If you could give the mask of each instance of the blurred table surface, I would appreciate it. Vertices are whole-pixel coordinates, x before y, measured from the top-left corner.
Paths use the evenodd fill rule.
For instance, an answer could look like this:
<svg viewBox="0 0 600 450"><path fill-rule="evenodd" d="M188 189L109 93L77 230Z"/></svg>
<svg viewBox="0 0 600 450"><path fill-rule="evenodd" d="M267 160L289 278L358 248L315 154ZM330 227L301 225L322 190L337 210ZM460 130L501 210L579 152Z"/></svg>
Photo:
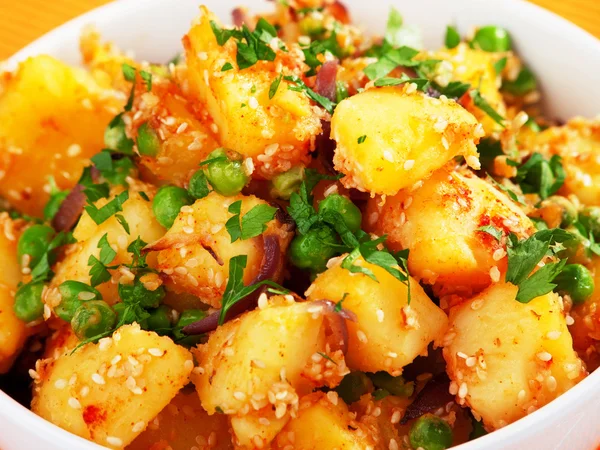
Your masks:
<svg viewBox="0 0 600 450"><path fill-rule="evenodd" d="M96 7L109 2L111 0L0 0L0 60L5 59L33 40L70 19ZM532 2L551 10L573 22L600 38L600 0L531 0ZM239 2L243 5L243 0Z"/></svg>

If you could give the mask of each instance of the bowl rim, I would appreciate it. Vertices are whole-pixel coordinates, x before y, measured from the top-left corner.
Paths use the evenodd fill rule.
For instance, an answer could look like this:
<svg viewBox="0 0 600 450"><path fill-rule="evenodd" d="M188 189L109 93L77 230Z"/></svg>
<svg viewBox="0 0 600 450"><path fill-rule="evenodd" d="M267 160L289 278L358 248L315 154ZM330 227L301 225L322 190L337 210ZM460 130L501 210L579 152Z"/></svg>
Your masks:
<svg viewBox="0 0 600 450"><path fill-rule="evenodd" d="M521 434L540 423L548 420L558 411L563 415L571 414L594 392L600 393L600 369L590 373L587 377L572 388L545 406L505 427L472 441L467 442L453 448L460 450L474 450L503 448L518 441ZM72 19L46 33L15 53L3 62L10 68L28 57L43 53L48 42L61 40L60 35L78 33L89 21L106 19L116 14L131 14L142 4L154 3L165 3L171 0L118 0L102 5ZM60 440L66 444L71 444L73 448L102 449L107 448L68 432L46 420L20 404L0 390L0 418L3 417L20 428L35 430L37 435L46 435L50 439ZM524 14L529 14L539 20L547 21L568 32L582 46L591 46L600 49L600 41L590 33L564 18L542 7L524 0L486 0L489 5L501 5L505 8L520 10ZM481 0L460 0L464 2L476 2ZM204 0L208 3L212 0Z"/></svg>

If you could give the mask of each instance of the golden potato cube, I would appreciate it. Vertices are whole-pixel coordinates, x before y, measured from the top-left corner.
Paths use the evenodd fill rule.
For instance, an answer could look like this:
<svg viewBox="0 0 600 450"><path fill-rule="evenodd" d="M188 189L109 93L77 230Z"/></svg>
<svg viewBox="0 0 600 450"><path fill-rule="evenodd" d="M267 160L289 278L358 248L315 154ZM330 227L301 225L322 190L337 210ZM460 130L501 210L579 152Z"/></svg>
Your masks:
<svg viewBox="0 0 600 450"><path fill-rule="evenodd" d="M103 137L106 126L122 107L124 100L113 91L100 88L91 76L82 69L70 67L48 56L38 56L22 62L15 73L4 73L0 79L0 195L8 199L15 208L24 213L41 217L44 206L49 198L48 177L53 176L59 188L64 189L74 186L88 158L104 147Z"/></svg>
<svg viewBox="0 0 600 450"><path fill-rule="evenodd" d="M600 162L597 157L600 152L600 119L589 120L580 117L569 120L566 125L559 127L551 127L538 134L530 142L528 150L539 152L549 157L556 155L560 155L567 177L560 193L576 195L581 202L587 205L600 205Z"/></svg>
<svg viewBox="0 0 600 450"><path fill-rule="evenodd" d="M175 345L171 339L151 332L142 331L137 324L123 326L109 338L105 338L97 344L88 344L72 353L68 351L56 359L44 360L38 369L39 378L35 380L32 410L45 419L70 432L110 448L123 448L135 439L180 390L188 382L193 366L192 356L185 348Z"/></svg>
<svg viewBox="0 0 600 450"><path fill-rule="evenodd" d="M123 211L119 213L124 217L130 228L129 235L114 215L99 225L84 211L73 233L77 242L68 247L65 258L60 260L54 269L55 275L51 281L49 288L44 294L44 302L54 309L60 302L61 298L57 288L65 281L74 280L90 284L88 260L91 255L98 258L100 251L97 244L106 233L108 241L117 253L112 265L132 263L132 255L127 251L127 247L139 237L147 243L155 241L164 235L165 230L156 220L152 210L152 200L155 190L153 186L138 182L130 186L129 199L123 203ZM111 304L118 302L117 284L107 281L96 288L103 294L104 300ZM123 190L119 187L113 189L109 198L98 200L95 204L99 209ZM144 191L151 200L147 201L139 195L139 191ZM113 271L115 278L119 277L119 271Z"/></svg>
<svg viewBox="0 0 600 450"><path fill-rule="evenodd" d="M326 333L328 324L321 308L308 302L295 303L280 296L272 297L266 306L247 313L221 326L209 337L208 342L192 350L202 370L192 373L192 378L203 406L209 414L223 412L231 417L231 424L236 438L243 446L259 438L267 444L281 428L298 407L298 399L319 386L339 383L344 374L348 373L340 350L332 354L336 358L335 363L325 364L320 353L330 353L334 342L329 342ZM260 423L259 417L274 418L268 423ZM313 377L317 364L321 372L321 377ZM332 374L322 373L329 370Z"/></svg>
<svg viewBox="0 0 600 450"><path fill-rule="evenodd" d="M17 255L17 243L20 232L20 226L13 221L6 212L1 212L0 217L0 227L3 231L0 235L0 266L2 270L0 274L0 374L7 373L23 345L27 336L26 324L17 318L13 311L14 297L18 285L22 280L21 269Z"/></svg>
<svg viewBox="0 0 600 450"><path fill-rule="evenodd" d="M506 107L500 92L501 80L494 67L494 63L500 58L497 54L486 52L482 50L470 48L467 43L460 43L457 47L450 49L444 48L434 52L421 53L416 59L432 59L443 61L438 65L434 80L443 86L452 81L459 81L470 84L473 89L478 89L486 101L502 116L506 117ZM483 111L474 105L468 95L461 100L465 106L482 124L487 134L497 131L501 131L502 127Z"/></svg>
<svg viewBox="0 0 600 450"><path fill-rule="evenodd" d="M218 129L219 139L223 146L253 158L260 174L268 178L301 163L307 164L312 138L321 132L320 111L312 106L305 93L288 90L288 81L282 80L274 97L268 98L271 85L280 74L301 76L302 69L289 53L278 50L276 60L272 62L260 61L248 68L239 70L235 61L237 46L232 38L223 46L219 46L209 23L214 21L221 26L217 18L203 6L201 14L183 40L188 68L188 76L190 90L207 108ZM233 68L224 72L222 68L228 61Z"/></svg>
<svg viewBox="0 0 600 450"><path fill-rule="evenodd" d="M154 419L150 421L146 429L128 446L128 450L156 450L201 448L208 448L209 443L212 444L211 449L222 450L234 449L229 432L227 417L220 414L208 415L201 405L197 394L193 389L183 388Z"/></svg>
<svg viewBox="0 0 600 450"><path fill-rule="evenodd" d="M355 419L341 399L332 402L324 392L318 392L303 398L300 407L297 417L291 420L276 438L273 449L282 449L293 448L297 450L333 450L337 449L350 450L365 450L369 448L375 448L376 438L369 427Z"/></svg>
<svg viewBox="0 0 600 450"><path fill-rule="evenodd" d="M198 296L213 307L219 307L227 283L229 270L229 260L236 255L247 255L247 264L244 273L244 283L249 284L259 272L263 259L265 244L265 239L276 239L279 246L279 253L283 255L292 236L286 226L275 219L267 223L267 230L259 237L243 240L239 239L232 243L230 235L226 228L226 222L234 215L228 212L228 206L237 201L242 201L241 217L255 206L267 203L257 197L241 195L226 197L212 191L207 197L197 200L194 204L182 209L172 226L162 239L151 244L149 249L158 252L156 268L164 275L168 286L177 293L188 293Z"/></svg>
<svg viewBox="0 0 600 450"><path fill-rule="evenodd" d="M482 133L475 118L467 111L454 101L431 98L420 92L408 93L407 88L386 87L368 90L342 101L335 110L331 125L331 136L337 143L334 159L335 169L347 175L340 180L345 186L374 194L395 195L399 190L410 186L428 176L458 154L466 157L467 164L479 169L476 146Z"/></svg>
<svg viewBox="0 0 600 450"><path fill-rule="evenodd" d="M344 297L343 307L356 314L358 322L347 321L349 336L348 351L346 358L348 366L352 369L370 372L384 371L397 374L418 355L426 351L429 343L442 337L447 329L447 318L444 312L433 303L414 279L410 282L411 302L408 306L408 289L406 285L395 278L381 267L368 263L361 259L357 263L373 271L377 281L361 273L353 273L341 267L339 262L321 274L317 278L307 291L308 301L327 299L337 302Z"/></svg>
<svg viewBox="0 0 600 450"><path fill-rule="evenodd" d="M433 285L437 296L452 294L470 296L482 290L506 271L506 247L489 234L478 230L482 226L490 225L507 233L514 232L522 239L535 231L533 224L520 208L502 192L469 171L457 172L441 169L435 173L418 188L401 190L396 196L386 198L384 205L380 198L370 199L365 217L366 229L379 235L388 234L387 244L394 250L409 249L409 271L417 280Z"/></svg>
<svg viewBox="0 0 600 450"><path fill-rule="evenodd" d="M457 394L457 401L461 404L467 404L475 414L481 416L486 427L491 430L505 426L545 405L572 387L586 376L586 370L573 349L572 339L567 328L562 302L556 293L549 293L524 304L515 300L518 288L510 284L497 283L470 300L450 310L450 329L444 339L443 355L447 363L447 372L453 381L450 387L451 393Z"/></svg>

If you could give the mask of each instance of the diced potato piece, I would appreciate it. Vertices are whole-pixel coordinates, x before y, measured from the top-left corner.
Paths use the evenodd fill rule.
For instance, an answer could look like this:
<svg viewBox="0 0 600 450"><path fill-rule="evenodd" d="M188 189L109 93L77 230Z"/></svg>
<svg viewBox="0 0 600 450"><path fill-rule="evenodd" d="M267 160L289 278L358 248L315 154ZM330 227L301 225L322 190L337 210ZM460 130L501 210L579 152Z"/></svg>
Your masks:
<svg viewBox="0 0 600 450"><path fill-rule="evenodd" d="M313 107L305 93L288 90L289 83L283 79L273 98L268 99L272 82L281 74L302 76L303 62L294 59L293 52L288 53L278 50L276 60L272 62L260 61L248 68L239 71L236 62L236 44L232 38L223 47L219 46L210 25L211 20L220 23L215 16L203 7L199 18L183 40L188 68L189 87L201 102L205 104L218 129L221 144L252 158L260 174L268 178L301 163L308 164L308 155L312 138L321 132L320 111ZM229 62L234 67L223 73L222 67Z"/></svg>
<svg viewBox="0 0 600 450"><path fill-rule="evenodd" d="M132 118L127 128L129 135L138 137L140 125L147 124L156 134L160 142L159 152L154 156L142 155L140 161L150 173L154 177L179 186L187 186L189 179L199 168L199 163L207 159L209 153L220 146L211 130L212 120L207 115L202 106L194 105L194 111L178 86L173 81L155 76L153 79L152 92L145 92L145 86L139 86L142 90L136 97L132 110L127 115Z"/></svg>
<svg viewBox="0 0 600 450"><path fill-rule="evenodd" d="M417 58L442 60L437 69L435 80L442 85L446 85L449 81L459 81L470 84L472 88L478 88L487 102L502 116L506 116L506 107L499 89L501 84L501 79L494 68L494 64L500 57L496 54L470 48L467 43L460 43L457 47L450 49L443 49L433 52L421 53ZM500 126L483 111L475 106L468 95L461 100L470 112L482 123L487 134L501 130Z"/></svg>
<svg viewBox="0 0 600 450"><path fill-rule="evenodd" d="M3 231L0 235L0 266L2 270L0 274L0 374L7 373L23 345L27 334L25 324L15 316L13 311L14 295L18 285L22 279L21 270L17 256L17 243L20 232L20 225L15 223L6 212L1 212L0 217L0 227Z"/></svg>
<svg viewBox="0 0 600 450"><path fill-rule="evenodd" d="M350 450L365 450L374 448L377 441L377 436L373 434L373 430L353 418L344 402L340 398L335 404L330 401L325 393L319 392L303 398L297 417L291 420L276 438L273 448L278 449L294 448L296 450L333 450L337 449Z"/></svg>
<svg viewBox="0 0 600 450"><path fill-rule="evenodd" d="M234 437L235 435L236 450L261 448L266 444L271 443L286 424L290 418L287 414L282 417L278 418L273 410L268 408L264 408L259 411L251 411L247 414L234 416L231 416L230 421Z"/></svg>
<svg viewBox="0 0 600 450"><path fill-rule="evenodd" d="M578 305L573 305L570 314L575 321L569 328L575 349L586 364L588 370L591 372L600 367L600 287L600 257L594 256L588 268L592 271L596 288L591 297L585 303Z"/></svg>
<svg viewBox="0 0 600 450"><path fill-rule="evenodd" d="M151 332L142 331L137 324L123 326L109 338L97 344L89 344L73 353L68 351L56 360L44 360L38 370L39 378L35 382L32 410L45 419L70 432L110 448L123 448L135 439L180 390L187 382L193 366L192 357L185 348L175 345L171 339Z"/></svg>
<svg viewBox="0 0 600 450"><path fill-rule="evenodd" d="M384 205L379 198L369 200L368 211L365 215L366 229L379 235L388 234L388 246L396 250L409 248L409 271L418 280L433 285L438 296L453 294L469 296L480 291L489 285L494 277L499 277L506 269L506 247L489 234L478 230L481 226L491 225L507 233L512 231L522 238L535 231L531 221L518 206L503 193L469 171L457 172L441 169L435 173L417 189L405 189L393 197L387 197Z"/></svg>
<svg viewBox="0 0 600 450"><path fill-rule="evenodd" d="M124 217L130 228L129 235L114 215L98 226L85 211L73 232L77 242L69 246L66 252L66 256L55 267L55 275L44 295L44 302L54 309L60 302L61 298L57 288L65 281L74 280L90 284L90 279L88 261L91 255L98 258L100 251L97 244L106 233L108 242L118 252L111 265L132 263L132 255L127 250L128 245L139 237L146 242L155 241L164 235L165 229L157 222L153 213L151 200L156 190L153 186L138 182L130 186L129 198L123 205L123 211L119 213ZM117 284L107 281L96 288L103 294L104 300L111 304L118 302ZM101 199L94 204L99 208L116 196L123 188L114 188L109 199ZM150 201L146 201L138 194L141 190L149 196ZM120 278L119 272L114 271L113 277Z"/></svg>
<svg viewBox="0 0 600 450"><path fill-rule="evenodd" d="M447 370L452 382L450 389L458 394L457 400L462 404L466 404L477 414L481 416L487 428L492 430L509 424L546 404L572 387L586 375L585 368L573 349L572 340L567 327L562 304L557 294L551 293L537 298L526 304L516 301L517 288L510 284L497 283L474 298L452 309L450 313L451 328L445 338L444 357L447 363Z"/></svg>
<svg viewBox="0 0 600 450"><path fill-rule="evenodd" d="M360 260L357 262L372 271L378 282L361 273L352 273L338 263L319 275L307 292L309 300L327 299L339 302L347 293L342 306L357 315L357 323L348 321L349 340L346 358L348 365L351 369L369 372L386 371L397 374L418 355L426 351L429 343L442 337L447 329L447 316L428 297L416 281L411 279L411 302L408 306L408 287L380 267Z"/></svg>
<svg viewBox="0 0 600 450"><path fill-rule="evenodd" d="M574 118L561 127L551 127L538 134L532 141L530 149L549 156L558 155L562 157L563 166L567 174L566 180L561 192L565 194L575 194L585 205L600 205L600 162L597 157L600 152L600 119L589 120L582 118Z"/></svg>
<svg viewBox="0 0 600 450"><path fill-rule="evenodd" d="M163 450L174 449L207 448L208 442L212 443L211 449L222 450L232 449L233 445L228 432L229 428L226 416L218 414L209 416L202 407L195 391L183 388L158 415L155 419L150 421L145 431L141 434L128 446L128 450Z"/></svg>
<svg viewBox="0 0 600 450"><path fill-rule="evenodd" d="M15 208L30 215L40 216L49 197L47 189L48 177L53 176L60 189L72 187L76 182L87 159L103 148L103 137L106 126L121 108L124 102L115 92L100 88L89 74L81 69L70 67L48 56L39 56L22 62L15 74L5 73L0 80L0 195L8 199Z"/></svg>
<svg viewBox="0 0 600 450"><path fill-rule="evenodd" d="M243 281L248 284L256 277L263 263L265 244L266 240L276 240L275 245L280 246L277 250L282 258L292 235L286 225L275 219L267 223L267 230L261 235L255 238L233 242L224 224L232 217L227 208L234 202L242 200L241 217L256 206L267 202L253 196L243 196L225 197L213 192L205 198L198 200L180 213L172 226L163 238L151 245L150 250L158 251L156 268L164 275L168 286L174 291L180 293L189 293L199 297L212 306L219 307L228 279L230 258L239 255L247 255L247 263ZM281 274L279 270L275 277L276 281Z"/></svg>
<svg viewBox="0 0 600 450"><path fill-rule="evenodd" d="M471 114L454 101L433 99L420 92L408 93L407 88L388 87L371 89L342 101L336 109L331 122L331 135L337 142L334 160L335 168L346 175L341 181L345 186L376 194L395 195L399 190L410 186L426 177L457 155L463 155L472 167L479 168L476 145L480 136L477 121Z"/></svg>
<svg viewBox="0 0 600 450"><path fill-rule="evenodd" d="M291 412L297 410L299 398L321 385L336 385L347 372L341 350L331 353L334 345L327 336L328 322L320 309L309 303L299 303L289 302L280 295L270 299L267 307L249 312L219 327L209 338L208 342L193 352L203 371L192 375L192 380L196 386L203 407L211 414L220 411L231 416L231 424L236 438L243 446L257 439L267 441L273 438L289 418ZM334 359L335 363L325 364L319 352L328 352ZM258 422L259 417L273 418L273 422L268 424Z"/></svg>

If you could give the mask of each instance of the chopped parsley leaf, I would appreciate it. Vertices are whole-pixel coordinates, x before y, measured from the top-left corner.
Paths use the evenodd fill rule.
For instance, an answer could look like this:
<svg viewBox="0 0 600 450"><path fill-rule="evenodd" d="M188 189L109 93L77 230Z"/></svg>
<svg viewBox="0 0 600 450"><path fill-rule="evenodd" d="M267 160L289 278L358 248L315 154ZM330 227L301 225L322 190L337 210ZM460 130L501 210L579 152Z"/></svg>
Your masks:
<svg viewBox="0 0 600 450"><path fill-rule="evenodd" d="M474 105L483 111L489 116L497 123L503 127L505 127L504 123L503 123L505 119L485 100L478 89L474 89L468 92L473 101Z"/></svg>
<svg viewBox="0 0 600 450"><path fill-rule="evenodd" d="M149 202L150 200L147 194L143 191L139 191L138 193L140 197L146 201L148 201Z"/></svg>
<svg viewBox="0 0 600 450"><path fill-rule="evenodd" d="M367 66L364 70L365 75L371 80L375 80L386 76L395 69L400 66L405 67L414 67L420 64L412 59L419 53L416 49L405 46L398 48L393 48L381 55L378 61Z"/></svg>
<svg viewBox="0 0 600 450"><path fill-rule="evenodd" d="M374 82L374 86L378 87L391 86L395 86L400 85L406 83L414 83L417 87L418 90L422 91L426 90L430 83L429 79L423 78L412 78L403 73L400 78L387 77L379 78Z"/></svg>
<svg viewBox="0 0 600 450"><path fill-rule="evenodd" d="M503 57L494 63L493 66L495 70L496 74L500 74L504 69L506 67L507 61L507 57Z"/></svg>
<svg viewBox="0 0 600 450"><path fill-rule="evenodd" d="M128 235L130 234L130 228L128 223L124 216L121 214L115 214L115 217L119 223L121 225Z"/></svg>
<svg viewBox="0 0 600 450"><path fill-rule="evenodd" d="M107 265L111 263L116 255L116 251L108 244L107 234L104 234L98 243L98 247L100 250L99 258L97 258L93 255L90 255L88 262L88 266L91 266L89 273L91 278L90 283L92 287L94 287L110 280L111 276L108 270Z"/></svg>
<svg viewBox="0 0 600 450"><path fill-rule="evenodd" d="M224 64L221 69L221 72L223 72L231 70L234 68L232 64L229 62L228 62Z"/></svg>
<svg viewBox="0 0 600 450"><path fill-rule="evenodd" d="M289 85L287 89L298 92L303 92L311 99L320 105L328 112L332 114L336 104L327 98L318 94L308 87L300 78L295 75L290 76L285 76L284 79L296 85Z"/></svg>
<svg viewBox="0 0 600 450"><path fill-rule="evenodd" d="M361 144L365 142L367 138L367 136L365 135L363 135L359 137L357 141L359 145L360 144Z"/></svg>
<svg viewBox="0 0 600 450"><path fill-rule="evenodd" d="M50 197L44 208L43 212L45 220L52 220L58 211L62 203L69 194L69 190L61 191L58 187L53 176L48 176L48 183L50 187Z"/></svg>
<svg viewBox="0 0 600 450"><path fill-rule="evenodd" d="M119 194L113 199L105 205L98 209L94 204L90 204L85 207L85 210L96 224L101 224L116 213L122 211L122 206L129 198L129 191L125 190Z"/></svg>
<svg viewBox="0 0 600 450"><path fill-rule="evenodd" d="M267 228L266 224L272 220L275 216L277 208L264 204L260 204L255 206L242 216L240 225L240 214L242 201L238 200L230 205L228 211L234 215L226 222L226 228L231 238L232 243L239 239L244 240L258 236L264 232Z"/></svg>
<svg viewBox="0 0 600 450"><path fill-rule="evenodd" d="M520 186L524 193L537 193L542 200L556 193L564 183L566 178L566 174L562 164L562 158L558 155L553 155L550 160L546 160L540 153L533 153L527 161L517 169L517 175L514 179Z"/></svg>
<svg viewBox="0 0 600 450"><path fill-rule="evenodd" d="M281 82L283 76L284 75L280 73L278 77L271 83L269 91L269 99L272 99L275 95L276 94Z"/></svg>
<svg viewBox="0 0 600 450"><path fill-rule="evenodd" d="M502 238L503 234L502 230L498 229L491 225L488 225L477 228L477 230L488 234L495 238L498 242L500 242Z"/></svg>
<svg viewBox="0 0 600 450"><path fill-rule="evenodd" d="M146 86L147 91L150 92L152 88L152 73L148 72L142 70L141 72L140 70L140 76Z"/></svg>
<svg viewBox="0 0 600 450"><path fill-rule="evenodd" d="M448 25L446 29L445 41L445 45L448 49L452 49L456 47L460 44L461 39L460 35L458 31L455 26Z"/></svg>

